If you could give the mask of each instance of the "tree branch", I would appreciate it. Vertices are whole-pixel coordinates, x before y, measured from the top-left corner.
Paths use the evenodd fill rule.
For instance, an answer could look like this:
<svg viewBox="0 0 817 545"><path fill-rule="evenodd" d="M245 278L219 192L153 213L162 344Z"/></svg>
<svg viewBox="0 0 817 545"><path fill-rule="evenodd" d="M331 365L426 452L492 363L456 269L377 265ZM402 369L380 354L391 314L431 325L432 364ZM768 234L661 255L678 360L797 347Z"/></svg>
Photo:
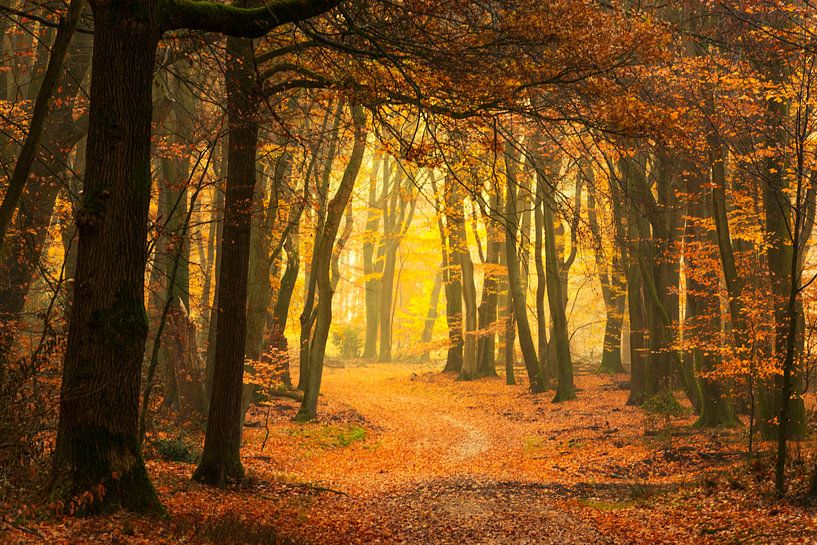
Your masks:
<svg viewBox="0 0 817 545"><path fill-rule="evenodd" d="M209 1L187 0L161 0L161 30L190 29L217 32L236 37L257 38L264 35L274 28L287 23L300 21L323 13L340 3L340 0L274 0L262 6L254 8L240 8Z"/></svg>

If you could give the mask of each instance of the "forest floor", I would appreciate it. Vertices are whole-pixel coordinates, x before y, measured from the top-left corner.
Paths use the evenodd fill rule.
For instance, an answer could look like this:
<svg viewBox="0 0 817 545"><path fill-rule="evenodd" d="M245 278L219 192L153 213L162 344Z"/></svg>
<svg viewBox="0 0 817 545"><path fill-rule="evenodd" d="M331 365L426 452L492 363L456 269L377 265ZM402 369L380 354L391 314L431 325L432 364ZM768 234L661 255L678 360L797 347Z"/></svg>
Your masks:
<svg viewBox="0 0 817 545"><path fill-rule="evenodd" d="M522 386L506 386L502 377L462 383L428 365L348 362L325 371L319 423L299 424L292 421L298 402L283 398L251 411L245 432L244 463L249 477L241 486L219 492L191 482L194 454L187 463L162 460L157 451L184 457L186 445L200 442L198 435L179 440L171 428L155 435L147 465L170 516L163 520L121 513L99 517L43 517L31 506L0 519L0 543L177 543L318 544L381 543L586 544L699 543L738 544L817 543L817 509L795 495L782 502L773 497L770 455L746 456L746 430L701 431L690 427L693 417L676 420L670 434L646 435L643 411L626 405L626 378L578 374L578 400L552 405L549 394L533 396ZM805 475L813 449L811 443L795 444L792 472ZM771 452L771 445L760 444L760 452ZM793 480L794 490L804 482Z"/></svg>

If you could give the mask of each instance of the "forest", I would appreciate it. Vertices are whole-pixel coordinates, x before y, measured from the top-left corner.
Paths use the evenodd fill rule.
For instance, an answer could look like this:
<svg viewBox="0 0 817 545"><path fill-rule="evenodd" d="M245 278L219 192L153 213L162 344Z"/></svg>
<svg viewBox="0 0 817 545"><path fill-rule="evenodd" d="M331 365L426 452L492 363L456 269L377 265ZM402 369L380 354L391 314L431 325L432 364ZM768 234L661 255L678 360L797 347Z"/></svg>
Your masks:
<svg viewBox="0 0 817 545"><path fill-rule="evenodd" d="M811 0L0 0L0 543L226 544L817 544L817 12Z"/></svg>

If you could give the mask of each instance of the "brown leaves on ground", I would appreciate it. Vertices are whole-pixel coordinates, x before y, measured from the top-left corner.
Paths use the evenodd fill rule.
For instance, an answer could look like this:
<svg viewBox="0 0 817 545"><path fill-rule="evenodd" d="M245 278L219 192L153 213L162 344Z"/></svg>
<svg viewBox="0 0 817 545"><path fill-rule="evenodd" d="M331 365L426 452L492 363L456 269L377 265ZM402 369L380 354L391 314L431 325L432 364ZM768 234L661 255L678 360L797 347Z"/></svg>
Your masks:
<svg viewBox="0 0 817 545"><path fill-rule="evenodd" d="M427 366L374 364L326 370L320 423L298 424L291 421L298 403L281 397L251 411L245 432L244 461L249 477L241 487L220 492L191 482L192 464L150 460L148 467L171 517L163 521L125 513L89 518L37 519L37 511L10 507L2 520L3 543L300 543L333 544L362 543L609 544L672 543L814 543L817 512L806 504L773 499L768 456L749 460L745 455L745 430L707 431L690 429L691 418L678 423L672 437L645 437L643 411L625 405L627 393L617 378L588 375L577 376L578 400L554 405L548 395L532 396L521 386L507 387L501 378L459 382ZM809 459L802 444L794 463Z"/></svg>

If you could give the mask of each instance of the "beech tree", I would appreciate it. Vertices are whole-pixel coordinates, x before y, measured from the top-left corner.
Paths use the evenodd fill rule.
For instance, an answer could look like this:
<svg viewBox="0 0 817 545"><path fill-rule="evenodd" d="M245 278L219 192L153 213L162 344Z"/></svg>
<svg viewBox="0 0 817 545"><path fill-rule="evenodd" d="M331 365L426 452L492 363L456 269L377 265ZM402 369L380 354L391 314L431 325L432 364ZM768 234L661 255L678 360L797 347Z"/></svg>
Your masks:
<svg viewBox="0 0 817 545"><path fill-rule="evenodd" d="M282 24L311 17L329 9L337 2L316 0L286 0L251 9L187 0L167 2L150 1L113 4L92 2L95 25L85 183L82 206L76 218L79 234L74 299L61 385L60 418L50 489L53 499L67 498L101 484L107 489L103 502L139 511L161 509L139 452L137 433L141 365L147 331L143 299L148 213L151 181L149 171L152 73L158 43L164 33L176 29L201 30L248 38L257 37ZM242 369L235 374L240 382Z"/></svg>

